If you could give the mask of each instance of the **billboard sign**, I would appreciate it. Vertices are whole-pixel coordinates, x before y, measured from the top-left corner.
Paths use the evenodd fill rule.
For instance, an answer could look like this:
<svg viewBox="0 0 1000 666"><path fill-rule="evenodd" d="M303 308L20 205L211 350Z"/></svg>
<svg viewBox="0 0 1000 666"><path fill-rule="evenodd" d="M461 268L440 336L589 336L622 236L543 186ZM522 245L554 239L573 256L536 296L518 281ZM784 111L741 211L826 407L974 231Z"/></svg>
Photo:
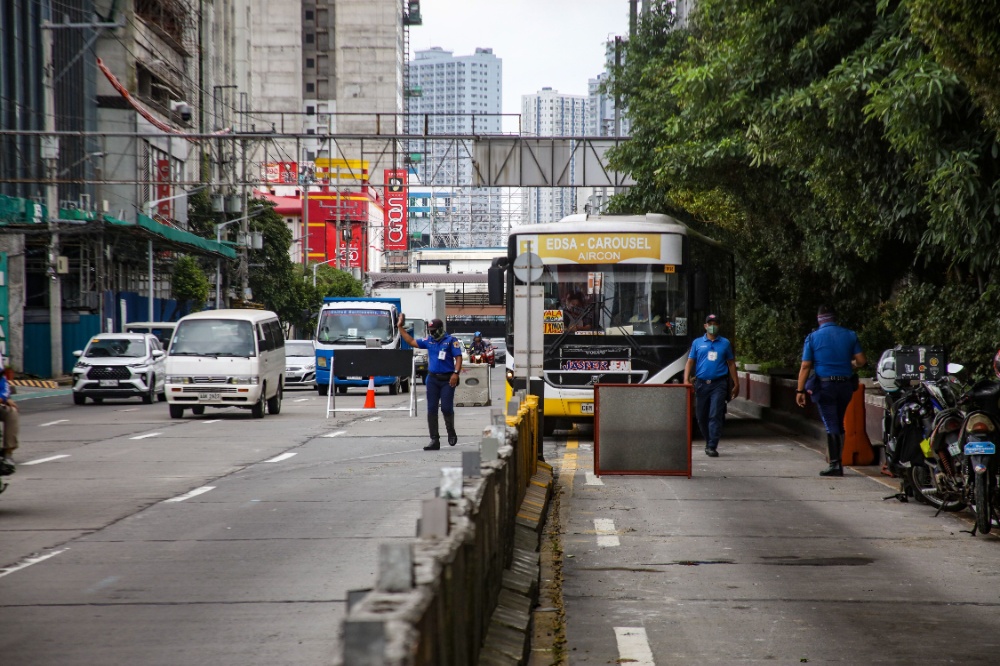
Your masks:
<svg viewBox="0 0 1000 666"><path fill-rule="evenodd" d="M156 206L156 211L158 215L168 218L172 217L172 206L173 200L164 200L172 196L171 191L171 171L169 159L157 159L156 164L156 199L160 201Z"/></svg>
<svg viewBox="0 0 1000 666"><path fill-rule="evenodd" d="M275 184L298 184L298 163L285 161L284 162L269 162L265 164L265 182Z"/></svg>
<svg viewBox="0 0 1000 666"><path fill-rule="evenodd" d="M385 191L384 222L384 250L388 251L403 250L408 250L407 221L407 169L386 169L384 173Z"/></svg>

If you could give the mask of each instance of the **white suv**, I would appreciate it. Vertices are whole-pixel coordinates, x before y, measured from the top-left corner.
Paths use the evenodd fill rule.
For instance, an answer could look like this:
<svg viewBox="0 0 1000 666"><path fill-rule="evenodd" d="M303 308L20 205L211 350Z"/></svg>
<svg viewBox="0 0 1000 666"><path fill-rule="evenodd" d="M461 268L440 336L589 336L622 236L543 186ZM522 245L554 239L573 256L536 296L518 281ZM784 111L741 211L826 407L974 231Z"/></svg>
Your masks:
<svg viewBox="0 0 1000 666"><path fill-rule="evenodd" d="M165 401L165 352L155 335L132 333L94 335L84 350L73 351L78 360L73 370L73 400L76 405L84 404L88 396L98 404L105 398L119 398L140 397L144 403L150 404L156 399Z"/></svg>

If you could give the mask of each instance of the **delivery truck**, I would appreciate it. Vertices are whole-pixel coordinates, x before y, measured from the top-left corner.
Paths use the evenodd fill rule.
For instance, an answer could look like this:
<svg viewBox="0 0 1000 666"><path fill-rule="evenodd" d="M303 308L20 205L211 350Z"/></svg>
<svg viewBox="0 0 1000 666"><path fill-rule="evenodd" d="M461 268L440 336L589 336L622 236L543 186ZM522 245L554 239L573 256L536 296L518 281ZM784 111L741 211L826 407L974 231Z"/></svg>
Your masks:
<svg viewBox="0 0 1000 666"><path fill-rule="evenodd" d="M338 349L364 349L373 347L383 349L407 349L411 348L401 338L397 324L401 306L399 298L373 296L369 297L326 297L319 313L315 337L316 349L316 379L318 394L326 396L331 386L330 368L334 371L332 384L339 393L346 393L349 387L368 387L369 377L337 375L335 355ZM411 390L409 377L374 376L375 387L388 386L390 396Z"/></svg>
<svg viewBox="0 0 1000 666"><path fill-rule="evenodd" d="M380 288L372 291L372 297L399 299L401 310L405 315L406 319L405 327L416 340L427 336L427 323L436 318L446 322L445 290L441 288ZM425 384L428 364L427 351L418 349L414 352L416 363L416 374Z"/></svg>

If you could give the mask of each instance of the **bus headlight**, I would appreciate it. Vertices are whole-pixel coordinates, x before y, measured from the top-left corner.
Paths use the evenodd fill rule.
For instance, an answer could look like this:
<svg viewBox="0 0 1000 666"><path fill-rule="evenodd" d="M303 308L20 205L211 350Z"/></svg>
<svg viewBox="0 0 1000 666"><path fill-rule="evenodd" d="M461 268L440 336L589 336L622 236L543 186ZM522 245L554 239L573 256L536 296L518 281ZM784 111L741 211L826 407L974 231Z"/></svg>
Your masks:
<svg viewBox="0 0 1000 666"><path fill-rule="evenodd" d="M514 372L512 368L507 368L505 373L506 379L509 385L513 387Z"/></svg>

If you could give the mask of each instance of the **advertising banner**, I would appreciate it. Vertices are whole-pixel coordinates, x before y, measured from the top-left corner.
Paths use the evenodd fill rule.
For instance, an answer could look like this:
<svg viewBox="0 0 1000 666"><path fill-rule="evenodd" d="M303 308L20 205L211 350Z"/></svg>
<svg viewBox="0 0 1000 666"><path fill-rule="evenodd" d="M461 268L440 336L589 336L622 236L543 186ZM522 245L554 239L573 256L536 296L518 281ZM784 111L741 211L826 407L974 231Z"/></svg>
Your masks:
<svg viewBox="0 0 1000 666"><path fill-rule="evenodd" d="M385 186L385 205L384 250L388 251L397 250L408 250L407 219L407 169L388 169L384 171Z"/></svg>
<svg viewBox="0 0 1000 666"><path fill-rule="evenodd" d="M170 159L158 159L156 162L156 192L155 199L160 200L165 199L171 196L170 171ZM156 205L156 211L158 215L169 218L171 217L173 200L161 201Z"/></svg>
<svg viewBox="0 0 1000 666"><path fill-rule="evenodd" d="M265 182L275 184L298 184L298 164L295 162L269 162L265 164Z"/></svg>

